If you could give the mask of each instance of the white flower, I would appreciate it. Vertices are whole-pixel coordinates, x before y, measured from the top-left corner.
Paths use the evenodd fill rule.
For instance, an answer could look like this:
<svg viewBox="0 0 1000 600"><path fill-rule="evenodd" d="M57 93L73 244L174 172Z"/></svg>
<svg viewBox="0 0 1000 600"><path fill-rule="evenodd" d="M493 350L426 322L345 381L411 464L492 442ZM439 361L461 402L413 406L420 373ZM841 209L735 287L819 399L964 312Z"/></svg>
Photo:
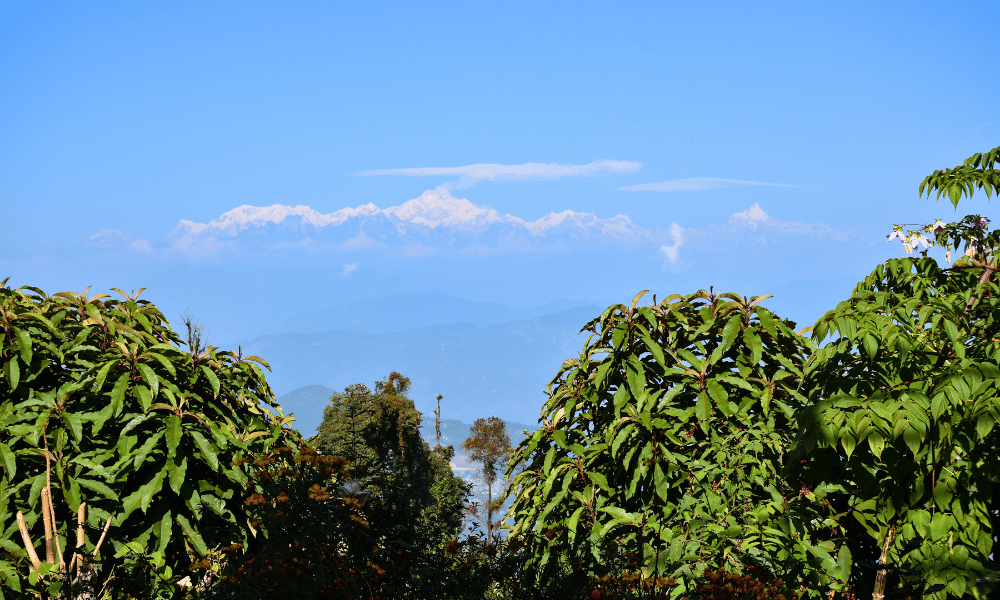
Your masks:
<svg viewBox="0 0 1000 600"><path fill-rule="evenodd" d="M891 242L895 239L899 239L905 243L905 241L901 230L895 228L892 233L887 236L887 241Z"/></svg>
<svg viewBox="0 0 1000 600"><path fill-rule="evenodd" d="M974 256L976 250L978 245L978 238L975 236L971 236L967 242L965 253L966 256L970 257Z"/></svg>
<svg viewBox="0 0 1000 600"><path fill-rule="evenodd" d="M177 585L181 587L190 587L193 585L190 576L187 576L182 579L176 582L176 586Z"/></svg>
<svg viewBox="0 0 1000 600"><path fill-rule="evenodd" d="M934 224L931 227L931 233L936 235L945 229L945 225L941 220L936 220Z"/></svg>
<svg viewBox="0 0 1000 600"><path fill-rule="evenodd" d="M979 222L980 226L984 226L990 222L991 221L987 218L985 217L981 217Z"/></svg>
<svg viewBox="0 0 1000 600"><path fill-rule="evenodd" d="M932 245L930 241L921 234L915 234L910 240L910 244L915 250L921 243L925 249L929 248Z"/></svg>

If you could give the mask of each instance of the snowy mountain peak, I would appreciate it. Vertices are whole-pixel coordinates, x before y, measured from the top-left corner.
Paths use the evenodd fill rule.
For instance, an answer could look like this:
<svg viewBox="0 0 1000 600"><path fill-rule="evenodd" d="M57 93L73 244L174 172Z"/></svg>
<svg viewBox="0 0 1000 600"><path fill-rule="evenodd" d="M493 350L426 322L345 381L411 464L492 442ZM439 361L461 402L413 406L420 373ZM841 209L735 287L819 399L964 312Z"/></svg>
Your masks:
<svg viewBox="0 0 1000 600"><path fill-rule="evenodd" d="M245 242L299 246L303 244L330 243L348 248L367 248L416 245L426 248L525 248L584 239L632 244L655 243L652 232L638 227L624 214L604 220L591 213L579 213L569 210L549 214L532 222L454 197L448 189L439 186L397 206L381 209L372 203L324 214L307 206L287 206L279 204L265 207L242 205L207 223L181 220L166 238L176 248L185 252L231 249Z"/></svg>
<svg viewBox="0 0 1000 600"><path fill-rule="evenodd" d="M384 209L384 213L401 221L425 225L434 229L440 225L464 229L496 223L509 222L524 223L521 219L507 215L502 216L498 211L477 206L468 200L455 198L447 189L439 187L433 190L427 190L418 198L406 201L401 206Z"/></svg>

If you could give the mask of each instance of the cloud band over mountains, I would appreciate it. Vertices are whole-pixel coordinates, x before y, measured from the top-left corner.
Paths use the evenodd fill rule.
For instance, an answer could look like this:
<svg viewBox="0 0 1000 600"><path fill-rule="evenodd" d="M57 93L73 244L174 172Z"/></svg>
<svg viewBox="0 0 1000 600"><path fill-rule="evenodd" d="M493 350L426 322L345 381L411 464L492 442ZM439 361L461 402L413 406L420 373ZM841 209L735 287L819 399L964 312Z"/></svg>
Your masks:
<svg viewBox="0 0 1000 600"><path fill-rule="evenodd" d="M126 249L164 257L179 254L194 260L228 261L255 258L289 261L315 260L336 264L341 278L350 277L359 267L360 252L387 251L389 256L416 258L435 256L478 256L547 250L572 251L578 256L592 251L623 250L661 257L663 267L674 271L696 263L701 255L736 246L744 247L846 240L845 234L822 224L775 220L757 204L731 215L727 222L689 229L672 222L668 228L643 228L622 214L607 218L566 210L530 221L458 198L443 185L396 206L381 209L371 203L326 214L303 205L239 206L206 223L181 220L161 244L151 244L146 240L133 240L116 230L106 230L92 236L86 246L103 250Z"/></svg>
<svg viewBox="0 0 1000 600"><path fill-rule="evenodd" d="M237 250L240 245L261 245L275 249L337 249L351 251L395 248L410 256L422 256L447 251L481 254L485 252L585 246L597 243L618 246L659 245L655 232L636 226L625 214L602 219L593 213L582 213L566 210L529 221L457 198L446 187L438 187L400 205L382 209L370 203L325 214L306 206L273 205L268 207L240 206L205 224L182 219L167 237L168 244L187 255L211 255Z"/></svg>
<svg viewBox="0 0 1000 600"><path fill-rule="evenodd" d="M432 176L460 176L454 187L461 188L471 187L481 181L536 179L553 179L574 176L592 176L610 174L632 173L641 169L642 163L631 161L609 160L595 160L588 164L578 165L551 163L547 164L531 162L519 165L485 164L487 163L453 167L428 167L385 169L357 172L355 176L386 176L390 175L423 177Z"/></svg>

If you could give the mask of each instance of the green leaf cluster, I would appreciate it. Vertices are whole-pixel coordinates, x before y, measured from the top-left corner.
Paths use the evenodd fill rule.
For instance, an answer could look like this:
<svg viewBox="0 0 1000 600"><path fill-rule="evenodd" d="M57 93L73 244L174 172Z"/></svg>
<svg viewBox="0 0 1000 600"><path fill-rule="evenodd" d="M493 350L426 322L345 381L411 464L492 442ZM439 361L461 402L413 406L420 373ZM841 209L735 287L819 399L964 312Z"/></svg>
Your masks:
<svg viewBox="0 0 1000 600"><path fill-rule="evenodd" d="M813 345L794 331L794 323L781 319L759 304L766 297L750 298L702 291L685 296L676 295L639 307L640 292L629 306L613 305L583 329L592 331L578 359L567 360L550 386L539 429L517 447L507 473L522 469L513 482L514 503L507 516L515 521L511 536L544 534L552 542L537 552L537 565L555 564L567 549L603 546L616 539L643 547L646 572L676 579L678 595L707 567L738 569L744 562L791 561L799 566L791 575L812 587L846 581L850 565L835 519L813 493L804 493L783 478L784 456L796 433L795 413L810 402L800 391L804 367Z"/></svg>
<svg viewBox="0 0 1000 600"><path fill-rule="evenodd" d="M7 557L0 561L0 578L14 590L28 569L14 514L22 510L37 546L41 536L39 491L45 485L47 460L51 468L52 491L62 550L72 552L65 525L73 522L80 503L87 502L88 552L108 519L113 520L100 558L103 572L113 571L128 546L162 554L180 577L185 566L219 544L248 543L248 526L241 502L249 469L232 463L249 452L257 452L286 437L289 418L283 417L265 378L262 359L211 348L196 356L181 349L179 337L156 306L120 291L122 300L66 292L49 296L37 288L12 289L0 286L0 548Z"/></svg>
<svg viewBox="0 0 1000 600"><path fill-rule="evenodd" d="M997 515L998 427L1000 416L1000 287L994 279L982 281L980 269L943 269L931 258L888 260L858 285L850 297L820 319L812 332L815 342L829 341L815 353L807 368L807 385L813 405L799 414L801 433L793 460L804 477L817 484L836 481L851 492L835 501L852 514L852 543L855 559L876 559L888 538L888 559L897 565L910 564L915 571L898 582L935 599L975 592L977 583L989 575L987 565L994 548ZM856 582L859 589L867 589L873 578L870 570Z"/></svg>
<svg viewBox="0 0 1000 600"><path fill-rule="evenodd" d="M961 166L937 170L925 178L919 185L919 194L923 195L925 191L929 195L935 190L939 200L944 194L956 208L963 195L971 198L976 189L982 189L989 199L995 193L1000 194L1000 170L995 168L1000 159L1000 146L985 153L977 153L965 160Z"/></svg>
<svg viewBox="0 0 1000 600"><path fill-rule="evenodd" d="M372 536L388 546L423 551L437 550L461 531L464 502L469 494L469 486L453 474L449 462L455 451L450 447L432 450L419 434L421 415L410 398L406 396L411 381L401 373L393 372L370 389L365 384L355 384L332 396L316 436L310 439L315 448L326 456L344 456L349 462L351 475L369 495L361 512L370 524Z"/></svg>

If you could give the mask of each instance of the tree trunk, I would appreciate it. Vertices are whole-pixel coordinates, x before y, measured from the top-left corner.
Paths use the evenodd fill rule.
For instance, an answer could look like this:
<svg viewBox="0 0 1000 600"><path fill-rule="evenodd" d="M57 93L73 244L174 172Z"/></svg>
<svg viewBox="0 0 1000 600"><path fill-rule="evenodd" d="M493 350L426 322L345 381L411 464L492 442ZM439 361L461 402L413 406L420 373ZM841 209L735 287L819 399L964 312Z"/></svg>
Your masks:
<svg viewBox="0 0 1000 600"><path fill-rule="evenodd" d="M887 573L887 569L883 568L878 569L872 600L883 600ZM895 525L890 527L885 539L881 555L879 560L879 564L885 566L887 558L887 552L894 536L895 529Z"/></svg>

